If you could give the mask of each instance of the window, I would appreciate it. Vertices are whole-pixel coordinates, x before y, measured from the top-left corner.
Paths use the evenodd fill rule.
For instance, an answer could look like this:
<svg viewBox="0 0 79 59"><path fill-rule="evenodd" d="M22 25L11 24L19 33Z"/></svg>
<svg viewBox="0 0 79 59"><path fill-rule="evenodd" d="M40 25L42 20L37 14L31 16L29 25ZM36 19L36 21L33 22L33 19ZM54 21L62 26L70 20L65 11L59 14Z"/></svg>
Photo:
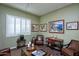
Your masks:
<svg viewBox="0 0 79 59"><path fill-rule="evenodd" d="M31 20L24 18L19 17L10 15L6 15L6 37L16 36L19 35L23 34L24 35L31 35Z"/></svg>

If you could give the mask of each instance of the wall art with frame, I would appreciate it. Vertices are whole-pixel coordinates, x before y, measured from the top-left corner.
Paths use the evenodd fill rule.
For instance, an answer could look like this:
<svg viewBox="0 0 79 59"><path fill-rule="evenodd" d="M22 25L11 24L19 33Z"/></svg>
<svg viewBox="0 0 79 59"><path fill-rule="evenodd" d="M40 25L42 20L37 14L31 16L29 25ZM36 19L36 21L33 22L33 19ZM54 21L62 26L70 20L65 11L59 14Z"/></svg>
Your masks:
<svg viewBox="0 0 79 59"><path fill-rule="evenodd" d="M49 24L49 33L58 33L63 34L64 32L64 20L58 20L54 21L50 21Z"/></svg>
<svg viewBox="0 0 79 59"><path fill-rule="evenodd" d="M74 22L66 22L66 29L69 30L78 30L78 22L76 21L72 21Z"/></svg>
<svg viewBox="0 0 79 59"><path fill-rule="evenodd" d="M42 32L46 32L47 30L47 24L40 24L40 31Z"/></svg>
<svg viewBox="0 0 79 59"><path fill-rule="evenodd" d="M32 31L33 32L39 32L39 24L32 24L32 29L31 27Z"/></svg>

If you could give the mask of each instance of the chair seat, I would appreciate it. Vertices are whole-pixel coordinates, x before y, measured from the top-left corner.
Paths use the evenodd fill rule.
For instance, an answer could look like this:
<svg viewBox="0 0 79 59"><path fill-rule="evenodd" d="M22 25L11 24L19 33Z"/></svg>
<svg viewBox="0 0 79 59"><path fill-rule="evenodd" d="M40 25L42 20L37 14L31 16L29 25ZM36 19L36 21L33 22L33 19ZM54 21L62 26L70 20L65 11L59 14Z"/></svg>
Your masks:
<svg viewBox="0 0 79 59"><path fill-rule="evenodd" d="M0 53L0 56L10 56L10 54L8 53Z"/></svg>
<svg viewBox="0 0 79 59"><path fill-rule="evenodd" d="M69 56L79 56L79 41L77 40L71 40L69 44L68 43L66 48L62 48L62 55Z"/></svg>
<svg viewBox="0 0 79 59"><path fill-rule="evenodd" d="M43 41L36 41L36 44L43 44Z"/></svg>
<svg viewBox="0 0 79 59"><path fill-rule="evenodd" d="M68 55L73 56L75 52L78 52L70 48L63 48L62 51L64 54L64 55Z"/></svg>

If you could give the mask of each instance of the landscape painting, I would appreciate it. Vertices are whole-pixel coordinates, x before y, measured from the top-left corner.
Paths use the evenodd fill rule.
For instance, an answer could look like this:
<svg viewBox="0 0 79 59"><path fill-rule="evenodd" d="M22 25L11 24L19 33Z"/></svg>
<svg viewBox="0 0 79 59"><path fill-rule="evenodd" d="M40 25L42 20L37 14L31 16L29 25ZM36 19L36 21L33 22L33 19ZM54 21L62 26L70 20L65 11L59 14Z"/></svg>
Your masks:
<svg viewBox="0 0 79 59"><path fill-rule="evenodd" d="M58 21L53 21L49 22L49 32L52 33L64 33L64 20L56 20Z"/></svg>

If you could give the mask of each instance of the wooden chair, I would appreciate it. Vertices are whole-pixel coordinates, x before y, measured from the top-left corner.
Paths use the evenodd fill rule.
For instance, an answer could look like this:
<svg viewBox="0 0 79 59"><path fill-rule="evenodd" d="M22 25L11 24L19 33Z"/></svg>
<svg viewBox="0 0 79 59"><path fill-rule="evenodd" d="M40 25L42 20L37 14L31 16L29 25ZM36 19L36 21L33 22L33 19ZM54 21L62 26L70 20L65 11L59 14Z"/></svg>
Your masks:
<svg viewBox="0 0 79 59"><path fill-rule="evenodd" d="M68 43L66 48L62 48L62 53L61 51L62 55L69 56L79 56L79 41L75 40L71 40L71 41L69 44Z"/></svg>
<svg viewBox="0 0 79 59"><path fill-rule="evenodd" d="M33 43L36 45L43 45L44 43L44 36L42 35L38 35L35 37L33 37L32 42Z"/></svg>
<svg viewBox="0 0 79 59"><path fill-rule="evenodd" d="M0 56L10 56L11 54L10 48L7 48L0 50Z"/></svg>

